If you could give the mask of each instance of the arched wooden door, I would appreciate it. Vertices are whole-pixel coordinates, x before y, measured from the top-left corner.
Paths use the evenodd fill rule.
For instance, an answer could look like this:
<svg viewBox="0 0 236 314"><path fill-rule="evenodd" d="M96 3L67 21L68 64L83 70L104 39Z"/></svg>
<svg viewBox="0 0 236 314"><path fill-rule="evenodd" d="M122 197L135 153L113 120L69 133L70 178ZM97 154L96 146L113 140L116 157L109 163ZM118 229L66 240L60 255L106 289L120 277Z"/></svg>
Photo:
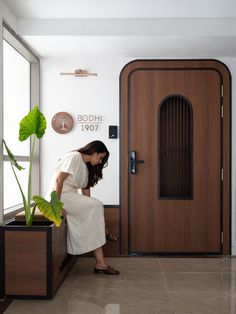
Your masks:
<svg viewBox="0 0 236 314"><path fill-rule="evenodd" d="M144 61L140 60L128 64L121 73L121 253L125 254L182 253L210 253L214 254L229 253L229 233L230 167L230 130L229 125L230 105L230 77L225 65L216 61Z"/></svg>

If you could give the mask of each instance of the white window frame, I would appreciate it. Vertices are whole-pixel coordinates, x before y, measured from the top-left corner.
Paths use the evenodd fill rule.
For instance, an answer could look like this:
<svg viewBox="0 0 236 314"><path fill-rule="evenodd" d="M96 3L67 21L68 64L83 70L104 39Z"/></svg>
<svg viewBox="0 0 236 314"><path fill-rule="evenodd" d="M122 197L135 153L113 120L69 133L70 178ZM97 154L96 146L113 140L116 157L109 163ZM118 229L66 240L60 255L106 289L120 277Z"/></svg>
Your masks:
<svg viewBox="0 0 236 314"><path fill-rule="evenodd" d="M10 29L8 25L3 21L3 31L2 46L3 44L3 40L7 41L11 46L27 60L30 64L30 108L40 103L39 91L40 77L40 63L39 59L33 51L23 42L21 38L16 35L14 31ZM3 202L3 175L3 162L9 160L8 156L3 154L3 148L1 148L1 152L2 158L0 158L0 187L1 185L0 194L0 213L2 213L2 217L3 223L11 219L19 212L23 210L23 204L16 205L7 210L7 213L4 213ZM39 143L40 142L36 141L35 148L35 152L33 164L32 169L32 182L31 184L32 194L40 194L40 168L40 160ZM29 161L29 157L23 156L15 156L17 161ZM0 111L1 125L4 123L3 118L3 100L2 98ZM1 128L0 133L0 138L2 138L2 134L3 130Z"/></svg>

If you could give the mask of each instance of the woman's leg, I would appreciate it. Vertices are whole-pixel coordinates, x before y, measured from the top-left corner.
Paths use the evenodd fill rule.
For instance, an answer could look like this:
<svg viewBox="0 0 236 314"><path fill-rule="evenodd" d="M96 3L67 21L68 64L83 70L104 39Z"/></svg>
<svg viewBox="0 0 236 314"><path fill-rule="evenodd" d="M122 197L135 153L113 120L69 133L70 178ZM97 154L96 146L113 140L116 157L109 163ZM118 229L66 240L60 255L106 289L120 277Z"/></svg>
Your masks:
<svg viewBox="0 0 236 314"><path fill-rule="evenodd" d="M94 272L96 273L114 275L118 275L119 273L119 271L106 264L105 259L104 261L103 249L101 246L93 251L96 262L94 268Z"/></svg>
<svg viewBox="0 0 236 314"><path fill-rule="evenodd" d="M108 266L105 262L104 258L103 249L104 248L100 247L98 248L93 251L96 262L95 264L95 268L97 268L106 269Z"/></svg>

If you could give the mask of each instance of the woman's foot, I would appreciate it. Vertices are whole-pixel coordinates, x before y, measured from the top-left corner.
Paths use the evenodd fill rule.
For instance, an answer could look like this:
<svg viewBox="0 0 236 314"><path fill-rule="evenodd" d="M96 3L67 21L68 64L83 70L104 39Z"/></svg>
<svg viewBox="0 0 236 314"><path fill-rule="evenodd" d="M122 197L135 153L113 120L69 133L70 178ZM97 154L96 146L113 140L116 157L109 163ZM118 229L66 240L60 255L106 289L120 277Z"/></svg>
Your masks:
<svg viewBox="0 0 236 314"><path fill-rule="evenodd" d="M112 242L117 242L118 240L118 238L114 235L113 235L109 229L105 229L106 237L106 239Z"/></svg>
<svg viewBox="0 0 236 314"><path fill-rule="evenodd" d="M114 275L118 275L119 273L119 271L106 264L105 260L104 259L103 250L101 246L93 251L95 259L94 272L95 273L100 273Z"/></svg>
<svg viewBox="0 0 236 314"><path fill-rule="evenodd" d="M101 274L103 273L104 274L118 275L119 273L119 271L110 266L106 264L98 263L97 262L94 266L94 273Z"/></svg>
<svg viewBox="0 0 236 314"><path fill-rule="evenodd" d="M98 268L94 267L94 273L99 274L117 275L119 275L119 271L115 269L110 266L107 266L107 268Z"/></svg>

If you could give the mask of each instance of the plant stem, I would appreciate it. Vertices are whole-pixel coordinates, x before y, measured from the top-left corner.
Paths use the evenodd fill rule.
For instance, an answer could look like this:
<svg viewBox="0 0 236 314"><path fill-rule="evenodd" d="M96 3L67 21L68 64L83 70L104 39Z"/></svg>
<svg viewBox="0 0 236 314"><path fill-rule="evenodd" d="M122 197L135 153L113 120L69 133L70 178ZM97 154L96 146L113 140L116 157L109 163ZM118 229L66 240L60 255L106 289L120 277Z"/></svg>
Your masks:
<svg viewBox="0 0 236 314"><path fill-rule="evenodd" d="M35 205L34 203L32 211L30 215L29 224L31 227L32 223L33 220L36 207L36 203Z"/></svg>
<svg viewBox="0 0 236 314"><path fill-rule="evenodd" d="M33 156L35 144L35 139L36 137L34 133L33 138L30 154L30 161L29 168L28 185L28 200L27 202L30 209L31 196L31 174L32 170ZM31 213L31 212L29 209L29 215L32 216ZM30 218L29 216L29 220L30 222ZM32 224L32 221L31 222Z"/></svg>
<svg viewBox="0 0 236 314"><path fill-rule="evenodd" d="M30 215L28 208L25 196L23 192L22 188L18 179L16 173L12 164L13 163L10 163L16 180L20 190L24 206L25 210L25 214L26 224L28 223L29 213Z"/></svg>

